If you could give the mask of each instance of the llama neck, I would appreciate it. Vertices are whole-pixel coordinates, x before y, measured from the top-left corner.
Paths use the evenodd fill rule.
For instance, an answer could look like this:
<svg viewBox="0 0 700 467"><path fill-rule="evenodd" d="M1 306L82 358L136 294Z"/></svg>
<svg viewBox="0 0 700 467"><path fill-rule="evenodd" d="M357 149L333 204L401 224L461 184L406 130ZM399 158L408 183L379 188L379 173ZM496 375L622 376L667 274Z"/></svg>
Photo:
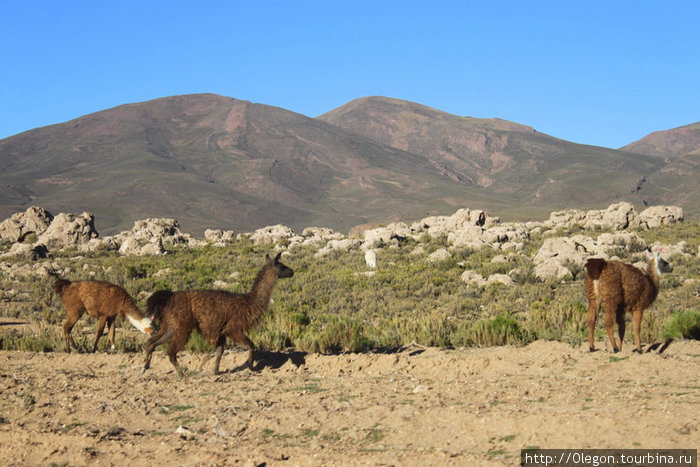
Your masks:
<svg viewBox="0 0 700 467"><path fill-rule="evenodd" d="M277 280L277 276L276 272L270 264L266 265L260 270L255 279L252 287L248 295L254 308L258 314L262 314L267 309L273 288Z"/></svg>
<svg viewBox="0 0 700 467"><path fill-rule="evenodd" d="M652 296L655 298L658 293L660 281L660 276L661 274L659 270L657 260L654 258L649 261L647 268L647 272L646 275L649 280L652 287Z"/></svg>

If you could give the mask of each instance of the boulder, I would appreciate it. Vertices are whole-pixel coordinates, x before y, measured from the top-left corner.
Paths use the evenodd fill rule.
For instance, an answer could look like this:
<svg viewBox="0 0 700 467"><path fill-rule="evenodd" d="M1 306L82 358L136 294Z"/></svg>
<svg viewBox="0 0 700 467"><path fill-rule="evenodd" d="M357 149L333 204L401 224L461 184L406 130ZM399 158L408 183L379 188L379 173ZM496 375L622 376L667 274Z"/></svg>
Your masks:
<svg viewBox="0 0 700 467"><path fill-rule="evenodd" d="M30 245L31 244L15 243L8 252L0 256L1 257L9 257L28 260L35 260L49 257L49 252L45 245L37 243Z"/></svg>
<svg viewBox="0 0 700 467"><path fill-rule="evenodd" d="M625 229L634 229L639 228L640 223L639 218L632 204L627 202L621 202L609 206L606 210L593 210L587 211L582 226L587 229L592 229L598 227L604 229L620 230Z"/></svg>
<svg viewBox="0 0 700 467"><path fill-rule="evenodd" d="M432 263L436 263L443 262L450 259L452 256L447 249L442 248L435 251L429 255L426 259L426 261Z"/></svg>
<svg viewBox="0 0 700 467"><path fill-rule="evenodd" d="M404 223L399 222L390 224L384 227L380 227L366 230L363 233L364 242L361 248L365 250L391 245L397 245L399 244L408 237L414 235L411 227Z"/></svg>
<svg viewBox="0 0 700 467"><path fill-rule="evenodd" d="M39 236L37 242L45 245L49 250L76 247L88 243L91 239L98 238L99 235L94 226L94 216L90 213L84 212L78 215L73 214L61 213L55 216L48 228Z"/></svg>
<svg viewBox="0 0 700 467"><path fill-rule="evenodd" d="M647 229L652 228L671 225L684 220L683 209L675 206L653 206L646 209L639 214L639 220L642 227Z"/></svg>
<svg viewBox="0 0 700 467"><path fill-rule="evenodd" d="M492 274L486 281L486 285L493 283L500 283L505 285L509 287L512 287L516 285L515 280L509 276L505 274Z"/></svg>
<svg viewBox="0 0 700 467"><path fill-rule="evenodd" d="M362 240L355 238L348 238L350 239L331 240L327 243L325 247L321 248L314 256L319 257L324 256L334 251L343 251L348 252L359 248L362 244Z"/></svg>
<svg viewBox="0 0 700 467"><path fill-rule="evenodd" d="M286 226L279 224L270 226L259 229L250 235L250 238L257 244L276 244L283 240L288 240L296 235L292 229Z"/></svg>
<svg viewBox="0 0 700 467"><path fill-rule="evenodd" d="M486 285L486 281L483 276L471 270L466 270L461 274L460 279L464 282L468 284L475 285L481 287Z"/></svg>
<svg viewBox="0 0 700 467"><path fill-rule="evenodd" d="M150 256L161 255L165 253L162 240L157 237L151 241L144 241L141 239L134 237L126 237L122 242L119 248L119 253L123 255Z"/></svg>
<svg viewBox="0 0 700 467"><path fill-rule="evenodd" d="M12 242L23 242L27 235L34 233L38 236L45 232L53 219L53 215L43 208L39 207L30 207L24 212L14 214L0 223L0 240L8 240Z"/></svg>

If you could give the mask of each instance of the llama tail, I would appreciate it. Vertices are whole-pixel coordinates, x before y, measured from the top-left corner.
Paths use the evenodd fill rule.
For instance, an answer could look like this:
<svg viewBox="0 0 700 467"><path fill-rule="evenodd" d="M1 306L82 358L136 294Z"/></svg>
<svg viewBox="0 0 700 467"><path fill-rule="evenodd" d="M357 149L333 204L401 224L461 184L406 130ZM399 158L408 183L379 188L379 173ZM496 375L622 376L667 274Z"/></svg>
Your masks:
<svg viewBox="0 0 700 467"><path fill-rule="evenodd" d="M153 293L147 300L147 309L146 314L151 317L152 320L160 320L162 316L162 311L164 307L167 303L173 294L173 292L169 290L160 290Z"/></svg>
<svg viewBox="0 0 700 467"><path fill-rule="evenodd" d="M590 278L594 280L598 280L603 270L607 264L606 260L598 258L591 258L586 261L585 265L586 273Z"/></svg>
<svg viewBox="0 0 700 467"><path fill-rule="evenodd" d="M54 292L60 296L62 296L65 290L71 283L71 281L65 279L61 279L59 278L54 282L53 286Z"/></svg>

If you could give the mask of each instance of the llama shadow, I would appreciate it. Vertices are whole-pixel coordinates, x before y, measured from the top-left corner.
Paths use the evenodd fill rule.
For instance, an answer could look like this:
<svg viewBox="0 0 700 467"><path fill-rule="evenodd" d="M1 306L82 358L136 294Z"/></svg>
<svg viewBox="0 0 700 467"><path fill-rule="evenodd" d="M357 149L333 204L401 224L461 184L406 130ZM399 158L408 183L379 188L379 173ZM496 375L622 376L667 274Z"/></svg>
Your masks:
<svg viewBox="0 0 700 467"><path fill-rule="evenodd" d="M658 350L657 352L658 354L662 354L670 345L672 343L673 339L669 339L662 343L660 341L650 345L645 351L645 353L647 353Z"/></svg>
<svg viewBox="0 0 700 467"><path fill-rule="evenodd" d="M28 322L14 321L11 321L7 322L0 322L0 326L14 326L25 325L29 324Z"/></svg>
<svg viewBox="0 0 700 467"><path fill-rule="evenodd" d="M255 362L251 370L254 371L261 371L267 368L272 369L278 369L288 362L290 362L297 368L306 364L305 356L309 354L307 352L293 351L287 353L256 350L255 353ZM245 363L225 372L228 373L233 373L241 371L249 367Z"/></svg>

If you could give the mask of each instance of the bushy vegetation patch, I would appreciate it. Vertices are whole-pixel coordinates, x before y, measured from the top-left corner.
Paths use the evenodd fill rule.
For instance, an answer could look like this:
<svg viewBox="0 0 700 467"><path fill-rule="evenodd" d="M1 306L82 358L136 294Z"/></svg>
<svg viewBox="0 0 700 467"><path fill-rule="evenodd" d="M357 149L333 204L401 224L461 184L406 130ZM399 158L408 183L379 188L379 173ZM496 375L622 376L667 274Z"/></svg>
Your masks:
<svg viewBox="0 0 700 467"><path fill-rule="evenodd" d="M311 352L354 352L401 347L413 343L426 346L456 347L502 345L523 345L535 339L557 340L579 345L587 336L587 313L580 265L570 264L571 277L561 282L536 280L532 258L542 244L542 234L537 234L524 244L522 252L511 253L490 249L449 248L445 237L414 239L398 247L378 249L378 269L368 270L362 251L336 251L320 257L314 247L294 247L283 261L295 270L294 277L277 283L269 311L250 336L258 348L275 351L291 348ZM121 256L111 250L84 254L75 251L56 253L53 258L33 262L8 258L4 263L34 270L43 265L71 280L90 279L108 280L125 288L143 309L148 295L161 288L174 290L218 288L234 292L247 292L267 253L273 254L273 245L256 245L244 238L222 247L209 246L197 249L171 248L166 255L149 257ZM645 243L686 241L684 253L666 258L675 265L674 273L662 276L660 298L645 314L641 340L648 343L669 338L698 338L700 271L698 253L700 224L688 222L638 233ZM0 327L0 348L33 351L61 351L64 345L60 325L66 315L51 287L53 279L36 274L0 276L1 317L25 320L31 325ZM140 352L146 337L123 322L117 332L117 351ZM517 282L513 287L497 283L482 287L460 281L463 271L471 270L486 277L492 274L507 274ZM615 252L623 261L639 262L644 243L620 246ZM77 324L91 331L77 337L76 343L87 348L94 337L95 322L86 316ZM210 352L213 348L194 332L186 348L192 352ZM428 262L427 256L441 248L448 248L451 258L435 263ZM597 238L601 231L577 232ZM597 334L603 336L602 321L599 317ZM495 256L506 254L506 260L492 261ZM419 245L424 252L412 254Z"/></svg>

